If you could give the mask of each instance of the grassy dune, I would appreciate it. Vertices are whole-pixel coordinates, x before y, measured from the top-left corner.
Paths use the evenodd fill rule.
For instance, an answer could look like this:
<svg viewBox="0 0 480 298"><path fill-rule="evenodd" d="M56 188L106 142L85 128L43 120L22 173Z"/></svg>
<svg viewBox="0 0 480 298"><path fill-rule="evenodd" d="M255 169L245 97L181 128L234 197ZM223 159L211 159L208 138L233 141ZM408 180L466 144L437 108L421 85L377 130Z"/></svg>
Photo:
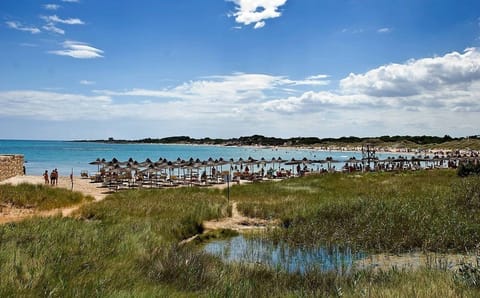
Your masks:
<svg viewBox="0 0 480 298"><path fill-rule="evenodd" d="M61 188L57 188L41 185L25 184L21 184L17 186L13 186L9 184L0 185L0 203L7 204L19 208L35 208L39 210L46 210L64 207L80 203L86 201L92 201L94 197L88 196L85 197L81 192L74 192Z"/></svg>
<svg viewBox="0 0 480 298"><path fill-rule="evenodd" d="M434 266L412 272L393 270L375 272L368 269L346 274L311 270L304 275L267 268L259 264L224 264L218 258L202 253L195 243L179 245L180 241L202 231L201 221L225 216L229 211L223 190L184 188L167 190L142 190L117 193L98 203L87 205L80 210L77 218L39 218L0 226L0 296L47 296L60 297L77 296L126 297L283 297L344 296L396 297L401 296L438 297L479 296L479 292L469 278L474 276L456 274ZM315 176L277 182L232 187L231 199L237 201L241 210L251 216L281 219L282 227L268 236L278 240L305 245L314 245L318 243L342 243L377 251L405 251L421 249L436 251L454 251L473 250L479 241L480 229L475 186L480 185L478 180L461 180L448 170L399 174L335 175Z"/></svg>

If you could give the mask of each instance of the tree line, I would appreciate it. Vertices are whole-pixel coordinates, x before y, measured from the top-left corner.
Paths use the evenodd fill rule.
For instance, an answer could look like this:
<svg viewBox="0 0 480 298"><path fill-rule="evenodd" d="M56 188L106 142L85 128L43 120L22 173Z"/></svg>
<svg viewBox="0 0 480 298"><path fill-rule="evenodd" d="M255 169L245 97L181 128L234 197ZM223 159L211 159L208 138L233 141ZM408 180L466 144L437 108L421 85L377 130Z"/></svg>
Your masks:
<svg viewBox="0 0 480 298"><path fill-rule="evenodd" d="M250 136L242 136L238 138L230 138L226 139L218 138L194 138L187 136L174 136L162 138L147 138L136 140L117 140L113 138L106 140L96 140L92 142L125 143L139 143L178 144L201 144L224 145L228 146L241 145L282 146L304 146L326 144L340 144L377 143L381 142L388 143L397 143L406 141L420 145L439 144L451 141L456 141L466 139L480 139L479 135L463 137L452 137L446 134L442 137L436 136L408 136L410 135L402 136L398 135L394 136L366 137L347 136L336 138L300 137L283 138L273 137L268 137L261 135L254 135Z"/></svg>

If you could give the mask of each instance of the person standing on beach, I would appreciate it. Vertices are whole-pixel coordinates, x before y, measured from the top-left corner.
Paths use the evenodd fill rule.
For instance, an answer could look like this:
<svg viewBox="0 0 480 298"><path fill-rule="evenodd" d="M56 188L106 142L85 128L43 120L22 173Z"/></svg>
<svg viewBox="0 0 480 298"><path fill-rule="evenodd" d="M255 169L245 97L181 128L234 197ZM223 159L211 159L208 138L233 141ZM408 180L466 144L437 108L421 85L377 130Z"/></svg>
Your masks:
<svg viewBox="0 0 480 298"><path fill-rule="evenodd" d="M50 183L52 186L55 185L55 173L53 169L50 174Z"/></svg>
<svg viewBox="0 0 480 298"><path fill-rule="evenodd" d="M48 170L45 170L44 174L43 174L46 186L47 185L49 184L49 179Z"/></svg>
<svg viewBox="0 0 480 298"><path fill-rule="evenodd" d="M57 168L56 167L54 171L55 175L55 185L58 185L58 176L59 176Z"/></svg>

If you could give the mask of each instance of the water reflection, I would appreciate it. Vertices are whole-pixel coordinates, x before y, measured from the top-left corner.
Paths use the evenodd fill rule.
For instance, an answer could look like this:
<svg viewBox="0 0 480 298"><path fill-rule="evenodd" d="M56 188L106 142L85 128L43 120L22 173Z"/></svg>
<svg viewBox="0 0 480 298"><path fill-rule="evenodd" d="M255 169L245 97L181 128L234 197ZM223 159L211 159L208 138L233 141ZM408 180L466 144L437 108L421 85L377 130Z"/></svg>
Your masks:
<svg viewBox="0 0 480 298"><path fill-rule="evenodd" d="M353 252L350 248L342 249L336 246L328 247L316 247L312 248L298 247L292 247L285 243L277 244L267 240L259 238L247 238L241 235L229 239L219 240L206 244L204 248L206 252L220 257L227 262L237 262L253 264L262 264L277 269L284 270L288 272L297 272L304 273L311 270L332 271L336 271L340 273L347 273L352 267L354 262L365 257L365 253Z"/></svg>

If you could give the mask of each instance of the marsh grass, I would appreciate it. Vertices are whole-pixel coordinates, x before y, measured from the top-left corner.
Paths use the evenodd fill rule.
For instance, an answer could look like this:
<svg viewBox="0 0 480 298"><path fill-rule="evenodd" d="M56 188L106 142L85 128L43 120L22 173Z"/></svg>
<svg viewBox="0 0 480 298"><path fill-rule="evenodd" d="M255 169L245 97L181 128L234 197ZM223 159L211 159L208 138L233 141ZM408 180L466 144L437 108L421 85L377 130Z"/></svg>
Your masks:
<svg viewBox="0 0 480 298"><path fill-rule="evenodd" d="M179 246L180 241L203 231L202 221L226 216L230 213L224 192L213 189L182 188L165 190L135 190L113 194L101 202L86 205L79 210L75 218L36 218L0 226L0 297L99 297L317 297L321 296L388 297L438 297L478 296L478 289L454 280L452 272L428 268L412 272L394 270L383 271L361 270L346 275L312 269L305 273L290 273L256 264L225 264L218 258L204 254L195 243ZM335 242L388 250L408 250L416 248L447 249L460 250L461 245L468 248L478 240L478 217L476 211L465 214L466 206L453 197L451 185L461 181L452 172L437 171L407 174L330 175L287 180L282 182L233 187L231 199L237 202L240 210L250 216L281 219L282 227L271 237L301 245Z"/></svg>
<svg viewBox="0 0 480 298"><path fill-rule="evenodd" d="M94 197L86 196L79 192L74 192L61 188L57 188L41 185L37 185L24 183L17 186L13 186L10 184L0 185L0 203L11 205L18 208L36 208L40 210L46 210L59 208L80 203L84 201L92 201Z"/></svg>
<svg viewBox="0 0 480 298"><path fill-rule="evenodd" d="M250 216L281 219L283 228L275 231L273 239L284 240L301 245L317 245L322 243L343 244L354 248L377 251L404 252L415 250L440 251L458 251L473 250L480 240L480 208L470 208L479 204L480 181L466 180L456 177L454 171L420 171L409 173L373 173L361 175L348 175L342 174L311 176L299 179L291 179L278 183L254 184L243 187L234 187L231 192L233 200L237 201L240 210Z"/></svg>

